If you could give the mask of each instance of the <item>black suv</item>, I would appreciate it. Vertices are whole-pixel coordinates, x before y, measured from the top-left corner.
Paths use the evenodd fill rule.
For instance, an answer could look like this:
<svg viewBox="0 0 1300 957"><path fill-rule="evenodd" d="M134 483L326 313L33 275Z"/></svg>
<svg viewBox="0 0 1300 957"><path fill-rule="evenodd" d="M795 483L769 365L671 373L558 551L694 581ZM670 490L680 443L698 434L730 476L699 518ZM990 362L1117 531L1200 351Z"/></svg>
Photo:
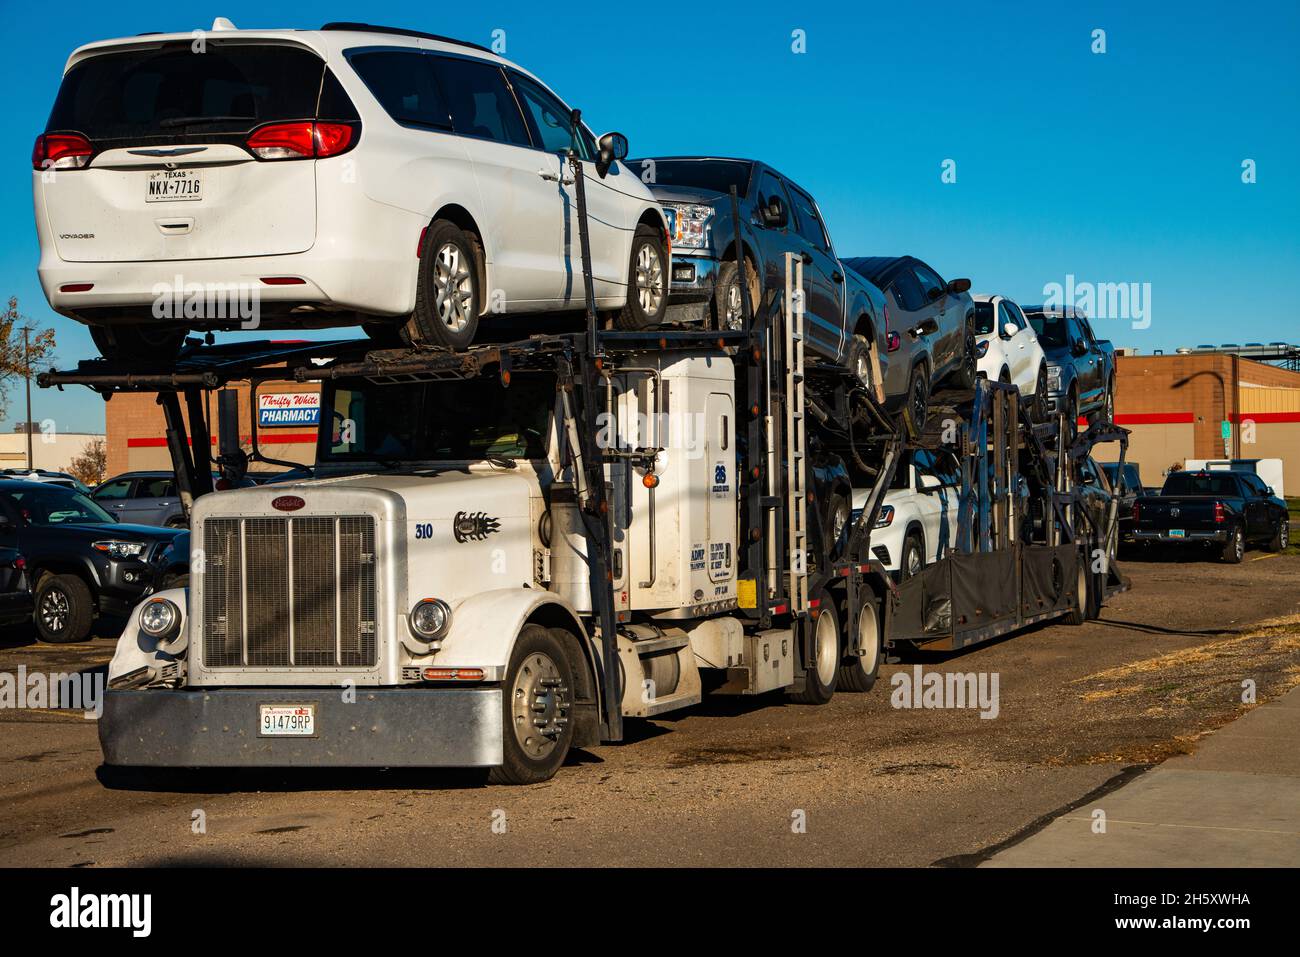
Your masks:
<svg viewBox="0 0 1300 957"><path fill-rule="evenodd" d="M183 532L173 529L121 524L86 495L49 483L0 480L0 550L13 549L25 556L26 571L34 590L34 624L41 639L58 644L84 640L98 615L125 616L154 585L156 574L150 562Z"/></svg>
<svg viewBox="0 0 1300 957"><path fill-rule="evenodd" d="M13 548L0 547L0 625L15 624L30 618L32 610L32 599L30 585L27 577L25 558Z"/></svg>
<svg viewBox="0 0 1300 957"><path fill-rule="evenodd" d="M958 389L971 389L975 386L978 358L976 350L975 305L969 291L971 284L968 278L945 280L934 269L913 256L877 256L846 258L844 264L883 291L886 298L885 340L882 358L886 395L907 397L902 409L909 432L916 438L924 427L927 403L933 388L948 379Z"/></svg>

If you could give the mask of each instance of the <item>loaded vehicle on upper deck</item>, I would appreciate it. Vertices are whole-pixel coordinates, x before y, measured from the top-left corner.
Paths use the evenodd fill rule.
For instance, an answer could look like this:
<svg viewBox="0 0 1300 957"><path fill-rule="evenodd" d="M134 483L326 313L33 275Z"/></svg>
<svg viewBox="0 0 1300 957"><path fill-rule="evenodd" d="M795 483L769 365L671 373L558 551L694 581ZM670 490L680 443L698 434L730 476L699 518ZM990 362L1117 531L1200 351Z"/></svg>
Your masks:
<svg viewBox="0 0 1300 957"><path fill-rule="evenodd" d="M1090 422L1113 422L1115 397L1115 353L1111 341L1097 338L1084 310L1071 306L1035 305L1022 308L1035 333L1048 361L1048 389L1051 411L1064 414L1075 427L1080 416Z"/></svg>
<svg viewBox="0 0 1300 957"><path fill-rule="evenodd" d="M819 208L810 194L780 172L761 161L701 156L643 157L626 162L629 168L644 180L665 209L672 243L671 287L667 320L721 329L741 329L740 271L742 258L751 303L755 310L783 295L785 253L796 253L804 264L803 282L810 359L852 367L864 383L872 383L870 348L884 349L885 315L883 293L841 264ZM738 244L729 195L734 188L738 202L740 239Z"/></svg>
<svg viewBox="0 0 1300 957"><path fill-rule="evenodd" d="M155 34L91 43L74 51L32 161L41 286L53 310L86 324L103 355L175 354L188 330L362 325L380 339L467 348L480 328L515 314L555 313L584 307L576 190L585 184L596 307L622 328L645 328L662 320L667 297L668 256L663 213L645 185L621 164L628 142L617 132L598 137L534 75L478 45L419 32L351 23L327 24L319 30L239 30L219 18L210 32ZM575 150L585 174L576 182L567 158Z"/></svg>
<svg viewBox="0 0 1300 957"><path fill-rule="evenodd" d="M970 280L965 278L945 280L923 261L911 256L878 256L846 258L845 265L884 291L886 302L882 359L886 395L890 397L889 408L899 410L908 433L914 440L924 432L931 397L945 380L958 390L972 389L978 373L974 302L969 294Z"/></svg>
<svg viewBox="0 0 1300 957"><path fill-rule="evenodd" d="M1030 401L1031 412L1036 420L1045 421L1049 413L1048 384L1048 364L1042 346L1038 343L1036 333L1016 303L1004 296L977 294L972 297L975 304L978 369L980 375L1015 385Z"/></svg>

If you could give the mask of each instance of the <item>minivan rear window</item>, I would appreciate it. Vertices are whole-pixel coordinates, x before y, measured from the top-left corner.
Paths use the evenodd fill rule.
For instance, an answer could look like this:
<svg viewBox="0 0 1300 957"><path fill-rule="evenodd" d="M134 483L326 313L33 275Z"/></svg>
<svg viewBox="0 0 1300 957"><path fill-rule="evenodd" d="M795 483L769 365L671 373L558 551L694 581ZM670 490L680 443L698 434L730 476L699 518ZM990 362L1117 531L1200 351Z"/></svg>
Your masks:
<svg viewBox="0 0 1300 957"><path fill-rule="evenodd" d="M202 53L194 52L188 43L95 55L75 65L65 76L46 127L47 131L76 131L102 147L115 141L133 144L152 141L217 140L275 121L316 118L325 63L311 51L292 46L263 44L224 44L209 40Z"/></svg>

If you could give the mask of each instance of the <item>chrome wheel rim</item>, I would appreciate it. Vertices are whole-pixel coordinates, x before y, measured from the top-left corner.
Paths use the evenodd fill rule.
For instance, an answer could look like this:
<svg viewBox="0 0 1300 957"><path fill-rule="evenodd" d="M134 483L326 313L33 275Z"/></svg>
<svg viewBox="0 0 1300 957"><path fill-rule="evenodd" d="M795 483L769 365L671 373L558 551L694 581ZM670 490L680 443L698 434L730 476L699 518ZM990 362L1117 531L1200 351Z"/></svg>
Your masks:
<svg viewBox="0 0 1300 957"><path fill-rule="evenodd" d="M1282 549L1288 548L1289 543L1289 524L1287 520L1283 519L1281 524L1279 541Z"/></svg>
<svg viewBox="0 0 1300 957"><path fill-rule="evenodd" d="M848 516L848 511L847 504L836 509L831 521L832 543L838 543L843 532L847 524Z"/></svg>
<svg viewBox="0 0 1300 957"><path fill-rule="evenodd" d="M913 544L907 548L905 572L909 578L915 575L923 566L919 549Z"/></svg>
<svg viewBox="0 0 1300 957"><path fill-rule="evenodd" d="M1237 558L1243 557L1244 553L1244 539L1242 534L1239 529L1234 535L1233 543L1234 553Z"/></svg>
<svg viewBox="0 0 1300 957"><path fill-rule="evenodd" d="M638 303L645 314L654 316L658 313L664 298L664 276L663 265L657 252L651 244L643 243L638 250L635 268Z"/></svg>
<svg viewBox="0 0 1300 957"><path fill-rule="evenodd" d="M512 725L517 742L525 755L534 760L544 759L555 750L569 720L568 689L558 666L550 656L540 651L527 656L518 669L512 689Z"/></svg>
<svg viewBox="0 0 1300 957"><path fill-rule="evenodd" d="M817 615L814 638L816 659L815 663L817 675L822 686L829 687L834 679L838 665L839 654L837 628L834 619L833 612L828 609L824 609Z"/></svg>
<svg viewBox="0 0 1300 957"><path fill-rule="evenodd" d="M52 589L42 597L39 613L42 623L49 632L60 632L65 628L70 614L70 602L66 594L60 590Z"/></svg>
<svg viewBox="0 0 1300 957"><path fill-rule="evenodd" d="M437 252L434 264L435 309L441 323L452 333L463 332L473 319L473 281L467 258L456 244L444 243Z"/></svg>

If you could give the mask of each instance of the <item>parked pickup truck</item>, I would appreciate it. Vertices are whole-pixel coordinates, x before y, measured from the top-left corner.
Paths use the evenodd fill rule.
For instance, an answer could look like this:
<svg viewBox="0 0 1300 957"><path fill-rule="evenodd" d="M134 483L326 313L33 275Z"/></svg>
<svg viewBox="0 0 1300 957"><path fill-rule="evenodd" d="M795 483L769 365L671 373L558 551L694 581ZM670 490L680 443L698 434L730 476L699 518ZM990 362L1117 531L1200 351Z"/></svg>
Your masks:
<svg viewBox="0 0 1300 957"><path fill-rule="evenodd" d="M1137 499L1133 507L1134 537L1138 542L1172 544L1194 543L1217 549L1225 562L1236 563L1242 561L1247 543L1262 543L1272 551L1284 550L1289 542L1289 521L1286 504L1252 472L1217 470L1173 473L1168 477L1160 494Z"/></svg>

